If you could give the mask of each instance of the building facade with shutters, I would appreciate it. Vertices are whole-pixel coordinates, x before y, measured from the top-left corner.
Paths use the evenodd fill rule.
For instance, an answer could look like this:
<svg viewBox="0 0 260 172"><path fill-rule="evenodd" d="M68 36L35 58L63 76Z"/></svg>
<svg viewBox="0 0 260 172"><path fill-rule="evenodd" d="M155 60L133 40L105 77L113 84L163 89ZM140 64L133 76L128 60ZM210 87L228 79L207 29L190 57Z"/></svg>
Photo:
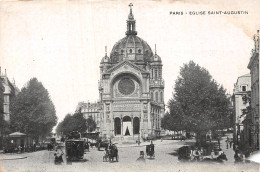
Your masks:
<svg viewBox="0 0 260 172"><path fill-rule="evenodd" d="M14 82L12 83L7 76L6 70L5 73L2 73L1 70L1 66L0 69L0 76L2 84L4 88L4 94L3 92L4 98L4 102L2 106L3 106L4 114L4 120L8 122L10 122L10 103L13 98L19 93L19 89L16 86Z"/></svg>
<svg viewBox="0 0 260 172"><path fill-rule="evenodd" d="M79 102L77 108L76 107L76 112L78 112L82 113L84 118L87 119L90 117L94 120L96 124L96 128L95 132L100 132L100 126L101 122L100 115L101 111L100 110L100 103L96 102L98 103L93 103Z"/></svg>
<svg viewBox="0 0 260 172"><path fill-rule="evenodd" d="M251 130L253 137L253 151L255 150L259 150L259 144L260 140L259 133L259 54L260 42L259 35L259 31L258 29L257 34L254 35L254 40L255 46L253 50L252 49L252 54L248 65L248 69L250 69L251 81L251 115L250 119L251 125Z"/></svg>
<svg viewBox="0 0 260 172"><path fill-rule="evenodd" d="M237 81L234 85L233 96L233 102L235 114L234 117L234 130L233 135L234 133L233 140L234 138L234 143L238 145L243 142L244 138L244 126L243 122L246 118L246 115L243 115L243 111L249 106L249 102L245 101L243 98L249 94L250 94L251 90L251 78L250 74L246 74L239 77L238 77Z"/></svg>

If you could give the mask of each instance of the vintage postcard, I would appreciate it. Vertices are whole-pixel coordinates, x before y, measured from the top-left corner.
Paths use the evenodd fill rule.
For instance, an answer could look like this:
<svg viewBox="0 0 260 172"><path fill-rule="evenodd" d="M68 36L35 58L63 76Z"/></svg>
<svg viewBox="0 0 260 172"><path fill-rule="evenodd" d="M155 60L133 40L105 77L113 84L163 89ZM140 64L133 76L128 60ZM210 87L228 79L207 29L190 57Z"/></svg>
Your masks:
<svg viewBox="0 0 260 172"><path fill-rule="evenodd" d="M166 1L152 0L141 1L63 0L44 1L38 0L0 0L0 171L121 171L166 171L181 172L196 171L259 172L259 166L259 105L259 59L260 1L256 0L170 0Z"/></svg>

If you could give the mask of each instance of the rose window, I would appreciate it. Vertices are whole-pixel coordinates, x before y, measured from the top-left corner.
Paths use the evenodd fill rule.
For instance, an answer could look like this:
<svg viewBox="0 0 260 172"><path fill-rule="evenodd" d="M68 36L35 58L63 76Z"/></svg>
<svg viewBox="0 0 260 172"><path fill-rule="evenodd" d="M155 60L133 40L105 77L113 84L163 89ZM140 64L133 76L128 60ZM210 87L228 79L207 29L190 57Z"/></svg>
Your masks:
<svg viewBox="0 0 260 172"><path fill-rule="evenodd" d="M120 93L124 95L129 95L133 93L135 89L135 85L133 81L132 80L128 78L124 78L123 80L122 78L118 84L118 88Z"/></svg>

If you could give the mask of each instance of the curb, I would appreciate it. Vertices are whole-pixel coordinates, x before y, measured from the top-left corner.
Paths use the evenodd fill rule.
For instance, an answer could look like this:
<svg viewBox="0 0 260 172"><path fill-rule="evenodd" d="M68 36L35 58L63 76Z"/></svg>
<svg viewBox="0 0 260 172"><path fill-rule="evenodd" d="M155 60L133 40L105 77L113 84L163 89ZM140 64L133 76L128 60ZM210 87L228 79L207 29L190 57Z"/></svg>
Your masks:
<svg viewBox="0 0 260 172"><path fill-rule="evenodd" d="M10 158L0 159L0 161L3 160L15 160L22 159L26 159L28 157L19 157L17 158Z"/></svg>
<svg viewBox="0 0 260 172"><path fill-rule="evenodd" d="M121 146L123 147L119 146L117 147L119 148L123 148L136 147L143 147L147 145L139 145L141 146L135 145L130 145L128 146Z"/></svg>

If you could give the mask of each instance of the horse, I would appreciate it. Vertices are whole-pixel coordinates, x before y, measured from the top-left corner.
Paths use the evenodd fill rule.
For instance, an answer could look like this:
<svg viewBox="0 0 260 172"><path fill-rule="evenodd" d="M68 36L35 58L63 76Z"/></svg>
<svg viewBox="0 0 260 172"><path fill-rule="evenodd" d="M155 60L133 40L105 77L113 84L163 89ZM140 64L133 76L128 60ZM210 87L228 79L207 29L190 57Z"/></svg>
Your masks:
<svg viewBox="0 0 260 172"><path fill-rule="evenodd" d="M115 161L114 160L115 157L116 159L117 163L119 159L118 155L118 151L117 148L113 148L115 147L112 148L108 150L109 154L108 155L110 163L111 162Z"/></svg>

